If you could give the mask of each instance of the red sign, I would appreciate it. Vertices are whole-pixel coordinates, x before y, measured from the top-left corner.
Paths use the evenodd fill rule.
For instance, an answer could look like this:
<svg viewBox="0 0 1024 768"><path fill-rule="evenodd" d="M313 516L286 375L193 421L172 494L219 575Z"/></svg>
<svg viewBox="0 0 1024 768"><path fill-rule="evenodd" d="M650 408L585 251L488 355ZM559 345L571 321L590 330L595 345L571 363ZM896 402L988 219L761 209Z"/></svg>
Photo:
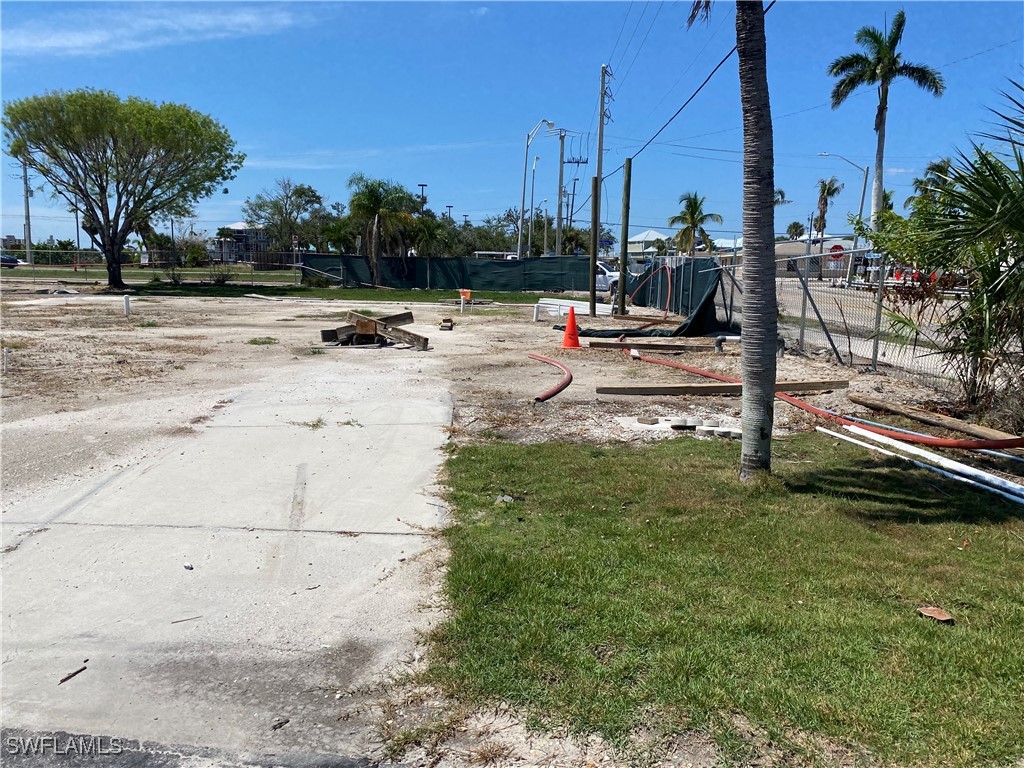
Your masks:
<svg viewBox="0 0 1024 768"><path fill-rule="evenodd" d="M837 244L830 248L830 258L834 260L841 260L843 257L844 249L841 245Z"/></svg>

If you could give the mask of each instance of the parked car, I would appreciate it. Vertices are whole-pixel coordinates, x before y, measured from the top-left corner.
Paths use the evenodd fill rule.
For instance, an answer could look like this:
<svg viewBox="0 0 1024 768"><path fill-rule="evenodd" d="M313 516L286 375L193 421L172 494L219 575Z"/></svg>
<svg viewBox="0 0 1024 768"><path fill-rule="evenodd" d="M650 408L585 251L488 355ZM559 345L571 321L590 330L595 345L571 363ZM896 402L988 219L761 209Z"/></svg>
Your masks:
<svg viewBox="0 0 1024 768"><path fill-rule="evenodd" d="M596 290L600 292L608 291L609 295L609 303L613 301L618 289L620 272L608 263L599 261L597 264L596 285Z"/></svg>
<svg viewBox="0 0 1024 768"><path fill-rule="evenodd" d="M19 261L18 258L12 255L4 254L0 256L0 266L13 269L19 265Z"/></svg>

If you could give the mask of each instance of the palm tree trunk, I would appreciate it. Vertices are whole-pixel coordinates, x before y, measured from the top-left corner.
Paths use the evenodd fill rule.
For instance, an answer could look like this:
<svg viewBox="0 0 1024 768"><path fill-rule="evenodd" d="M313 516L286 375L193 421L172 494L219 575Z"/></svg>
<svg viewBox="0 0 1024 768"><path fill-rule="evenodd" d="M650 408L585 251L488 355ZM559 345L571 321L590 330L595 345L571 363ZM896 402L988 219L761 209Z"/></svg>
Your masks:
<svg viewBox="0 0 1024 768"><path fill-rule="evenodd" d="M741 360L743 385L741 418L742 436L740 478L745 481L771 469L771 441L774 417L774 394L776 377L777 323L776 273L774 246L774 177L773 134L767 76L763 2L736 1L736 23L741 102L743 117L743 236L744 240L742 353Z"/></svg>
<svg viewBox="0 0 1024 768"><path fill-rule="evenodd" d="M879 87L879 103L876 114L875 125L877 136L874 175L872 186L872 200L870 222L870 230L877 231L877 215L882 211L884 202L884 180L883 175L884 153L887 107L888 83L883 81Z"/></svg>

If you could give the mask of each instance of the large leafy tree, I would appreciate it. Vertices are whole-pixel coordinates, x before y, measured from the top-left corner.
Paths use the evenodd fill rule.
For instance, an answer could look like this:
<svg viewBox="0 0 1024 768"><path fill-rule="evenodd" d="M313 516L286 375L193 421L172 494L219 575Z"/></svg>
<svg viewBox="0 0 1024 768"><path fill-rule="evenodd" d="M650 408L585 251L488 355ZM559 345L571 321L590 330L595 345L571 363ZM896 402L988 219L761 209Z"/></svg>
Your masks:
<svg viewBox="0 0 1024 768"><path fill-rule="evenodd" d="M743 261L743 321L741 366L743 385L741 420L742 432L740 478L752 480L758 473L770 471L776 375L777 321L776 272L774 234L774 168L773 135L766 63L765 9L762 1L736 0L736 47L739 65L740 96L743 119L743 203L742 207ZM711 0L696 0L691 7L689 23L709 16Z"/></svg>
<svg viewBox="0 0 1024 768"><path fill-rule="evenodd" d="M905 12L901 10L896 13L887 34L870 25L860 28L855 35L855 40L865 51L844 55L834 60L828 68L828 75L838 78L831 95L832 108L836 109L858 88L864 85L877 85L878 99L874 127L877 137L874 175L872 189L871 228L877 230L877 217L883 206L884 181L883 174L885 136L889 93L892 82L898 78L904 78L936 96L941 96L945 89L943 78L937 70L928 66L905 62L898 50L904 31L906 20Z"/></svg>
<svg viewBox="0 0 1024 768"><path fill-rule="evenodd" d="M190 215L196 202L218 190L225 181L232 179L244 160L227 131L215 120L184 105L155 103L132 97L123 99L108 91L86 89L67 92L57 91L4 104L3 128L6 151L13 157L26 162L69 207L82 213L84 229L105 256L110 287L122 290L121 255L128 238L143 222L168 217Z"/></svg>
<svg viewBox="0 0 1024 768"><path fill-rule="evenodd" d="M304 248L309 244L311 232L308 224L312 218L322 218L327 213L323 198L311 185L296 184L289 178L277 179L273 190L263 190L253 197L246 200L242 207L242 214L248 225L265 230L269 240L271 250L282 252L292 250L293 237L299 237L300 247Z"/></svg>
<svg viewBox="0 0 1024 768"><path fill-rule="evenodd" d="M668 225L681 227L680 231L677 236L678 250L687 252L692 257L696 250L696 242L698 238L703 242L704 246L710 250L711 246L711 239L704 227L711 222L721 224L723 220L719 214L713 213L705 213L704 209L705 197L694 192L681 195L678 202L682 207L680 213L669 218Z"/></svg>

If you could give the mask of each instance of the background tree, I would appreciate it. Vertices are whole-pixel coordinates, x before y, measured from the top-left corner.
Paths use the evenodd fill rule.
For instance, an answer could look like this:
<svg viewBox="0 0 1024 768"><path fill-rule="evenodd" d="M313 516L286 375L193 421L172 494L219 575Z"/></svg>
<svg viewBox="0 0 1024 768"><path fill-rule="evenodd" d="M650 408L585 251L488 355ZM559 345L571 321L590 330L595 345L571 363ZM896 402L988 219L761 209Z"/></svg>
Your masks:
<svg viewBox="0 0 1024 768"><path fill-rule="evenodd" d="M411 241L409 237L414 221L412 214L420 211L420 201L405 187L389 180L373 179L357 172L350 177L348 185L352 191L349 203L350 214L361 222L365 236L363 241L367 249L372 278L376 282L378 259L382 250L386 253L398 252L405 257L405 243Z"/></svg>
<svg viewBox="0 0 1024 768"><path fill-rule="evenodd" d="M817 215L815 222L821 240L819 253L824 253L825 232L827 211L833 203L835 198L840 194L845 185L839 182L837 177L833 176L828 179L819 179L818 186Z"/></svg>
<svg viewBox="0 0 1024 768"><path fill-rule="evenodd" d="M774 205L777 207L782 205L791 204L793 201L787 199L786 194L784 190L780 188L776 188L774 194Z"/></svg>
<svg viewBox="0 0 1024 768"><path fill-rule="evenodd" d="M123 100L111 92L86 89L68 92L54 92L5 103L3 121L5 147L10 156L25 161L71 209L81 211L85 230L106 259L109 287L125 289L121 274L121 253L129 237L141 220L190 215L195 202L212 194L241 167L245 155L234 152L235 144L225 129L213 119L181 104L157 104L132 97Z"/></svg>
<svg viewBox="0 0 1024 768"><path fill-rule="evenodd" d="M323 197L309 185L294 183L289 177L276 180L274 190L263 190L254 197L246 200L242 207L243 218L250 226L264 230L268 237L272 251L287 252L292 250L293 236L299 236L299 247L305 249L315 229L308 226L310 218L323 218L326 214Z"/></svg>
<svg viewBox="0 0 1024 768"><path fill-rule="evenodd" d="M668 225L682 227L677 236L679 250L687 252L689 256L693 257L696 249L696 242L699 237L706 248L710 249L711 239L704 228L706 224L711 223L721 224L724 219L717 213L704 213L704 205L706 197L701 196L696 192L681 195L678 202L682 207L680 213L669 218Z"/></svg>
<svg viewBox="0 0 1024 768"><path fill-rule="evenodd" d="M952 164L951 158L946 157L927 163L923 176L915 178L912 184L914 192L904 201L904 208L911 209L918 198L925 197L933 201L937 200L942 191L950 187L950 172Z"/></svg>
<svg viewBox="0 0 1024 768"><path fill-rule="evenodd" d="M864 26L855 33L855 41L865 49L865 53L848 54L835 59L828 68L828 75L838 78L831 95L832 108L836 109L861 85L878 85L878 103L874 124L877 137L874 174L872 189L871 228L877 230L877 215L883 208L884 177L883 173L886 122L890 85L897 78L906 78L921 88L939 97L946 90L943 79L938 71L928 66L904 62L898 50L906 23L905 13L902 9L896 13L887 34L874 27Z"/></svg>
<svg viewBox="0 0 1024 768"><path fill-rule="evenodd" d="M743 118L743 283L741 361L743 385L741 418L742 434L740 476L743 480L753 479L758 473L770 471L776 375L777 321L776 272L774 234L774 167L773 134L767 74L763 2L738 0L736 4L736 46L739 65L741 111ZM689 25L699 18L706 19L710 12L711 0L697 0L691 6Z"/></svg>
<svg viewBox="0 0 1024 768"><path fill-rule="evenodd" d="M787 226L786 233L790 240L797 240L805 235L806 230L803 224L798 221L794 221Z"/></svg>

